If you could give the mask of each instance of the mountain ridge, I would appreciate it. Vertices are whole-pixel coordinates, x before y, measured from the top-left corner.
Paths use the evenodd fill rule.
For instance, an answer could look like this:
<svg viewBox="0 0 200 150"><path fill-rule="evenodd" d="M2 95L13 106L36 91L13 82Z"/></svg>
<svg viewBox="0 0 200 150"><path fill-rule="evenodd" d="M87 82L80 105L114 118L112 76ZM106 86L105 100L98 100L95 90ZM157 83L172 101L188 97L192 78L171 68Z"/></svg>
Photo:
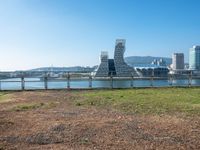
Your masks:
<svg viewBox="0 0 200 150"><path fill-rule="evenodd" d="M125 57L124 59L126 63L132 66L136 65L145 64L143 65L147 64L151 64L151 62L155 59L159 60L162 59L167 62L165 63L168 65L170 65L172 63L172 59L168 57L162 57L146 56L127 56L129 57ZM27 70L30 71L70 71L68 72L73 71L75 72L76 71L82 72L80 71L94 71L97 67L97 65L90 67L86 66L88 67L79 66L65 67L44 67Z"/></svg>

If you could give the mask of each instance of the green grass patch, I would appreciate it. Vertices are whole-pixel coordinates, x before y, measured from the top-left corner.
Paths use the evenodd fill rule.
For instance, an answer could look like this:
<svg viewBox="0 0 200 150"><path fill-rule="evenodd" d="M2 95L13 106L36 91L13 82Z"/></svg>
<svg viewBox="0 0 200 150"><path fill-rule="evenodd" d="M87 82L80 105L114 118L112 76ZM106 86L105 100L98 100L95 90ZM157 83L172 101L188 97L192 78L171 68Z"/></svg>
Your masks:
<svg viewBox="0 0 200 150"><path fill-rule="evenodd" d="M5 146L6 147L4 144L0 143L0 150L6 150Z"/></svg>
<svg viewBox="0 0 200 150"><path fill-rule="evenodd" d="M25 111L37 109L41 108L48 109L55 107L56 107L57 104L53 102L49 102L51 103L32 103L20 104L16 106L15 106L10 110L15 111Z"/></svg>
<svg viewBox="0 0 200 150"><path fill-rule="evenodd" d="M93 106L107 108L105 107L111 108L128 113L152 114L167 114L182 113L191 115L192 114L200 114L200 88L149 88L145 89L137 89L115 90L100 90L90 91L82 93L82 100L78 100L74 103L78 106Z"/></svg>
<svg viewBox="0 0 200 150"><path fill-rule="evenodd" d="M20 104L12 108L12 110L17 111L23 111L35 109L43 107L45 104L43 103L31 103L27 104Z"/></svg>
<svg viewBox="0 0 200 150"><path fill-rule="evenodd" d="M11 101L10 96L7 92L0 92L0 103L3 103Z"/></svg>

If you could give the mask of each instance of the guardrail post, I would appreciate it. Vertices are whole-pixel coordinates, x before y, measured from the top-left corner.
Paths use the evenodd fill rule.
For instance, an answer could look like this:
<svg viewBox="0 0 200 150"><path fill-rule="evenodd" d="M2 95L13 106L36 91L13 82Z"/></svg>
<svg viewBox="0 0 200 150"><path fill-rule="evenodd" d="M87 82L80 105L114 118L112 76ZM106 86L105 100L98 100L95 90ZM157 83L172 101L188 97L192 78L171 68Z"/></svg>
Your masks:
<svg viewBox="0 0 200 150"><path fill-rule="evenodd" d="M133 81L134 83L134 77L132 73L131 80L131 88L135 87L134 86Z"/></svg>
<svg viewBox="0 0 200 150"><path fill-rule="evenodd" d="M192 83L192 71L190 71L188 78L188 86L191 87Z"/></svg>
<svg viewBox="0 0 200 150"><path fill-rule="evenodd" d="M70 89L70 75L68 71L67 78L67 88Z"/></svg>
<svg viewBox="0 0 200 150"><path fill-rule="evenodd" d="M172 86L173 82L173 77L171 73L169 76L169 81L170 81L169 85Z"/></svg>
<svg viewBox="0 0 200 150"><path fill-rule="evenodd" d="M111 71L110 80L110 84L112 90L113 88L113 75Z"/></svg>
<svg viewBox="0 0 200 150"><path fill-rule="evenodd" d="M23 74L21 77L21 90L24 90L25 88L25 82Z"/></svg>
<svg viewBox="0 0 200 150"><path fill-rule="evenodd" d="M153 82L154 74L154 70L152 70L151 81L150 86L153 87Z"/></svg>
<svg viewBox="0 0 200 150"><path fill-rule="evenodd" d="M46 73L45 72L44 81L44 87L46 91L48 88L48 78Z"/></svg>
<svg viewBox="0 0 200 150"><path fill-rule="evenodd" d="M89 79L89 88L92 88L92 76L90 74Z"/></svg>

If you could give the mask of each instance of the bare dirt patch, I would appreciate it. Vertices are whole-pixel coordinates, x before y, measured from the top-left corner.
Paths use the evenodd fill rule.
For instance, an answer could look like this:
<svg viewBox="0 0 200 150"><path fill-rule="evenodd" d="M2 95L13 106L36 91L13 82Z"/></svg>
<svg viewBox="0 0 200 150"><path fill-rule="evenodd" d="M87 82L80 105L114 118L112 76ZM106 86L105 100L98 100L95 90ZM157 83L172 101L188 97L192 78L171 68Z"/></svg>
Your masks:
<svg viewBox="0 0 200 150"><path fill-rule="evenodd" d="M18 149L22 150L35 149L104 149L161 149L200 149L200 119L196 116L189 116L189 117L173 115L156 115L151 114L147 115L135 114L126 114L107 108L89 107L77 106L75 101L82 98L82 93L87 91L35 91L11 93L11 101L0 104L0 149ZM31 104L45 104L40 107L35 107L28 109L17 111L13 111L12 108L23 105ZM53 105L50 107L44 107L49 104Z"/></svg>

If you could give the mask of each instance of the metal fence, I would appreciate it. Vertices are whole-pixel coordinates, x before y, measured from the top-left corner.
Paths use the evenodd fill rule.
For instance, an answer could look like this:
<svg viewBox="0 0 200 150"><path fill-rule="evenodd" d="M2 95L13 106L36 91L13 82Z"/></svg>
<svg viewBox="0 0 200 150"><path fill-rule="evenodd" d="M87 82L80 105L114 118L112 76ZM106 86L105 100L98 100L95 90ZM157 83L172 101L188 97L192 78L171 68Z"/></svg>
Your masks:
<svg viewBox="0 0 200 150"><path fill-rule="evenodd" d="M47 73L42 74L38 76L34 74L35 75L26 74L22 73L24 74L19 74L18 76L12 77L5 77L0 79L0 90L25 90L46 89L44 90L51 89L89 89L108 88L112 89L117 88L123 88L146 87L173 87L178 86L187 87L200 86L200 76L195 76L191 74L187 75L169 75L165 77L156 77L152 75L153 76L147 77L116 77L112 76L106 77L94 77L92 76L88 73L82 74L84 73L65 73L60 77L53 77L51 76Z"/></svg>

